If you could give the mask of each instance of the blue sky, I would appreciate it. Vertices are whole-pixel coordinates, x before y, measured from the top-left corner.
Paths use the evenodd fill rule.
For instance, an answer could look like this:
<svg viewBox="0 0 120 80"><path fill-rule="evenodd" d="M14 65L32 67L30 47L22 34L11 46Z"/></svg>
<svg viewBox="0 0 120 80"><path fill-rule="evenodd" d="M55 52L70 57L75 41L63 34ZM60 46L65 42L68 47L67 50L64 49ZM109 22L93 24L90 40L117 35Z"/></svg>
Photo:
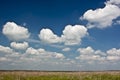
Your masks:
<svg viewBox="0 0 120 80"><path fill-rule="evenodd" d="M90 0L92 1L86 0L51 0L53 1L47 0L38 0L40 1L31 0L27 1L23 0L5 0L0 2L0 69L12 69L12 70L16 69L49 70L120 70L119 65L120 67L120 36L119 38L120 32L120 0Z"/></svg>

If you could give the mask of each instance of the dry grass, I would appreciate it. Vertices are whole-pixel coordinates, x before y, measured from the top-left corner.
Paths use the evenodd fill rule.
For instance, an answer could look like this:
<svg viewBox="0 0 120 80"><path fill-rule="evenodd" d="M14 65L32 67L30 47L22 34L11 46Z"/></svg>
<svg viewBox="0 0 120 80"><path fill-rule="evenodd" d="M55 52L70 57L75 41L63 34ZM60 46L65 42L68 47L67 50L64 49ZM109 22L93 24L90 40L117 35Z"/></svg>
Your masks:
<svg viewBox="0 0 120 80"><path fill-rule="evenodd" d="M29 71L0 71L0 80L120 80L120 72L118 71L112 71L96 72L45 72Z"/></svg>

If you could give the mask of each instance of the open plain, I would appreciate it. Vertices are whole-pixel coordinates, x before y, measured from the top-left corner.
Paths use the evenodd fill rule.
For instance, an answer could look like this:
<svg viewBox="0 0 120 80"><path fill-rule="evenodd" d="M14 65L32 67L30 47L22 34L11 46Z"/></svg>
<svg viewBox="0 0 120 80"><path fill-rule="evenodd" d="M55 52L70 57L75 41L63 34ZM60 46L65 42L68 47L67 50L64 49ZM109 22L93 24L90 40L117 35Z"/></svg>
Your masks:
<svg viewBox="0 0 120 80"><path fill-rule="evenodd" d="M93 72L89 71L75 72L68 71L62 72L64 71L52 71L54 72L50 71L0 71L0 80L120 80L120 71L91 71Z"/></svg>

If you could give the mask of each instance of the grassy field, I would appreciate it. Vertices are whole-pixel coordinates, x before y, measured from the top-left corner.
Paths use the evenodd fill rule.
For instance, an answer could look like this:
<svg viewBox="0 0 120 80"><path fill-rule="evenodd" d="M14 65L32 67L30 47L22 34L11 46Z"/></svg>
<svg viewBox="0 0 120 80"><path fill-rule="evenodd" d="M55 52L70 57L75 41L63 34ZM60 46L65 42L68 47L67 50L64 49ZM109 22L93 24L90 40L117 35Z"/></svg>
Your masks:
<svg viewBox="0 0 120 80"><path fill-rule="evenodd" d="M112 71L96 72L39 72L35 71L37 72L33 71L0 71L0 80L120 80L120 71Z"/></svg>

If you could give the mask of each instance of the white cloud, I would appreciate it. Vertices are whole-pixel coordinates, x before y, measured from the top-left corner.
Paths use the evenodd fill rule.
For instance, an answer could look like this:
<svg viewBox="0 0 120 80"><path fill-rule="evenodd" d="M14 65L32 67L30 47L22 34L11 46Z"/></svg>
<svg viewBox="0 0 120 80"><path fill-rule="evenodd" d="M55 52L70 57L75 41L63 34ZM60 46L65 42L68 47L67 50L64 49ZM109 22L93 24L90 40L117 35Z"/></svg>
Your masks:
<svg viewBox="0 0 120 80"><path fill-rule="evenodd" d="M38 55L39 54L38 50L31 47L29 47L26 51L27 54L32 54L35 55L33 54Z"/></svg>
<svg viewBox="0 0 120 80"><path fill-rule="evenodd" d="M66 58L65 57L63 54L59 53L54 53L54 57L60 59Z"/></svg>
<svg viewBox="0 0 120 80"><path fill-rule="evenodd" d="M118 60L120 60L120 57L118 56L107 56L107 60L113 61Z"/></svg>
<svg viewBox="0 0 120 80"><path fill-rule="evenodd" d="M5 57L0 57L0 62L11 61Z"/></svg>
<svg viewBox="0 0 120 80"><path fill-rule="evenodd" d="M65 44L66 45L74 45L81 44L81 39L87 35L88 34L87 30L88 29L81 25L77 25L71 26L73 25L67 25L63 31L63 35L61 37L63 41Z"/></svg>
<svg viewBox="0 0 120 80"><path fill-rule="evenodd" d="M119 61L120 59L120 49L113 48L108 50L105 52L103 52L99 50L95 50L91 47L89 46L86 48L79 48L77 51L81 54L77 57L76 58L76 59L85 60L89 61L89 60L93 61L97 61L95 60L102 62L103 60L103 63L106 62L110 63L109 62L109 61L116 62L114 61Z"/></svg>
<svg viewBox="0 0 120 80"><path fill-rule="evenodd" d="M10 40L16 41L23 40L29 38L30 34L27 28L20 26L13 22L7 22L3 27L2 33L7 36Z"/></svg>
<svg viewBox="0 0 120 80"><path fill-rule="evenodd" d="M93 54L94 53L94 49L93 51L92 47L88 46L87 48L80 48L76 51L79 51L81 55L82 54L88 54L86 55Z"/></svg>
<svg viewBox="0 0 120 80"><path fill-rule="evenodd" d="M46 50L41 48L37 49L35 49L31 47L30 47L26 50L26 54L37 55L40 57L41 56L43 58L56 58L60 59L61 58L62 59L66 57L61 53L54 52L46 51Z"/></svg>
<svg viewBox="0 0 120 80"><path fill-rule="evenodd" d="M110 0L106 2L108 3L106 4L112 4L119 5L120 7L120 0Z"/></svg>
<svg viewBox="0 0 120 80"><path fill-rule="evenodd" d="M77 25L71 26L73 25L67 25L63 31L63 35L62 33L61 37L59 37L55 34L49 29L42 29L40 32L39 36L40 40L44 41L42 42L51 43L61 43L62 42L66 45L74 45L81 44L81 39L87 35L88 34L87 30L88 29L81 25Z"/></svg>
<svg viewBox="0 0 120 80"><path fill-rule="evenodd" d="M10 62L21 62L21 58L22 59L24 60L22 60L23 62L27 60L29 60L27 61L31 60L31 59L36 61L37 63L37 60L41 60L41 57L43 59L56 58L57 59L58 58L62 58L62 56L57 55L57 53L56 52L52 52L46 51L45 50L41 48L37 49L35 49L31 47L27 48L28 49L24 52L17 52L13 50L15 49L12 49L9 47L0 46L0 57L1 61L3 61L4 63L5 59L8 59L12 61Z"/></svg>
<svg viewBox="0 0 120 80"><path fill-rule="evenodd" d="M30 45L26 42L20 43L13 42L9 45L13 48L19 50L24 50L28 48L29 46Z"/></svg>
<svg viewBox="0 0 120 80"><path fill-rule="evenodd" d="M111 55L120 56L120 49L113 48L109 50L108 49L107 54Z"/></svg>
<svg viewBox="0 0 120 80"><path fill-rule="evenodd" d="M66 52L71 50L71 49L67 47L61 50L64 51Z"/></svg>
<svg viewBox="0 0 120 80"><path fill-rule="evenodd" d="M42 65L43 69L49 69L47 68L43 68L47 65L49 65L48 67L52 68L52 66L60 66L62 63L62 65L63 67L67 65L63 65L64 64L65 64L64 62L69 63L68 61L66 62L66 58L65 57L62 53L47 51L45 49L41 48L36 49L31 47L27 48L28 49L24 52L25 51L19 52L21 51L16 51L13 49L12 49L9 47L0 46L0 63L6 70L6 66L11 67L13 68L11 69L15 69L17 66L17 70L21 65L23 67L19 69L27 69L32 66L34 65L35 66L31 69L39 69Z"/></svg>
<svg viewBox="0 0 120 80"><path fill-rule="evenodd" d="M53 33L50 29L43 29L39 32L41 33L38 35L41 41L42 40L43 42L50 43L57 43L61 42L61 41L60 37L59 37Z"/></svg>
<svg viewBox="0 0 120 80"><path fill-rule="evenodd" d="M14 50L9 47L1 46L0 44L0 61L4 63L5 62L14 61L14 56L16 58L18 54L15 52L14 51Z"/></svg>
<svg viewBox="0 0 120 80"><path fill-rule="evenodd" d="M2 46L0 44L0 54L6 53L7 54L14 52L13 51L11 48Z"/></svg>
<svg viewBox="0 0 120 80"><path fill-rule="evenodd" d="M107 55L107 59L112 61L116 60L120 60L120 49L113 48L107 51L107 53L108 57Z"/></svg>
<svg viewBox="0 0 120 80"><path fill-rule="evenodd" d="M31 47L27 48L28 49L24 52L16 52L12 49L8 47L0 46L0 62L4 65L2 66L6 66L5 62L6 64L7 62L10 66L11 64L14 70L15 66L17 67L21 66L25 69L29 69L27 68L31 65L32 67L32 65L37 66L32 68L32 69L36 69L34 68L40 69L38 68L42 66L44 67L48 64L51 69L54 65L54 68L58 68L58 66L63 67L63 69L65 69L71 66L72 66L69 70L74 69L72 68L77 68L77 70L81 65L81 67L85 65L93 65L94 63L97 64L106 66L106 64L112 64L109 62L118 63L115 61L119 61L120 59L120 49L113 48L106 51L107 52L103 52L100 50L95 50L91 47L89 46L85 48L80 48L76 51L78 51L80 55L74 59L68 58L66 57L61 53L48 51L42 48L40 48L36 49ZM42 68L44 69L48 69L49 68ZM3 54L5 55L1 55L1 53ZM78 65L78 68L77 67Z"/></svg>
<svg viewBox="0 0 120 80"><path fill-rule="evenodd" d="M113 24L113 20L117 19L120 15L120 8L119 7L115 5L109 4L106 3L105 7L103 8L99 8L95 10L91 10L91 9L85 12L83 16L82 15L81 19L89 21L88 22L87 27L90 28L94 28L95 27L100 28L100 29L109 27Z"/></svg>
<svg viewBox="0 0 120 80"><path fill-rule="evenodd" d="M0 57L4 57L1 59L5 59L6 58L8 60L13 60L14 62L14 58L20 59L17 57L20 57L20 55L23 55L19 52L15 52L13 48L12 50L10 47L1 46L0 44Z"/></svg>
<svg viewBox="0 0 120 80"><path fill-rule="evenodd" d="M45 49L39 48L38 51L40 53L45 53Z"/></svg>
<svg viewBox="0 0 120 80"><path fill-rule="evenodd" d="M90 60L97 61L95 60L100 61L106 60L105 59L105 53L99 50L95 50L91 47L89 46L85 48L80 48L77 50L80 54L81 55L75 58L77 59L84 60L88 60L89 61ZM104 53L104 57L103 55Z"/></svg>

